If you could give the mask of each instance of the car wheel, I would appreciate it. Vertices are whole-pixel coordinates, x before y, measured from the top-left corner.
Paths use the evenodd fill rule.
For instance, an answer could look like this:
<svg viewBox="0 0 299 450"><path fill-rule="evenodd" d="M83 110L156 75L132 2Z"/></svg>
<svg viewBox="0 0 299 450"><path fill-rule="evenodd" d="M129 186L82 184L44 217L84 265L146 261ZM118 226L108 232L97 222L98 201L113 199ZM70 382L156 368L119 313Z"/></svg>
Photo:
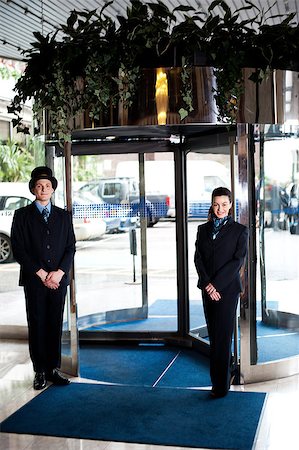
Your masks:
<svg viewBox="0 0 299 450"><path fill-rule="evenodd" d="M147 206L146 211L146 226L149 227L153 227L158 220L152 219L152 215L150 210ZM139 206L138 207L137 209L135 205L135 210L133 210L135 213L137 215L132 217L136 217L136 227L138 227L138 229L141 225L141 218Z"/></svg>
<svg viewBox="0 0 299 450"><path fill-rule="evenodd" d="M159 219L157 219L153 214L153 210L149 207L151 206L147 206L146 211L147 223L147 227L152 227L157 223Z"/></svg>
<svg viewBox="0 0 299 450"><path fill-rule="evenodd" d="M299 233L299 225L297 222L296 224L292 224L290 227L290 233L293 235L298 235Z"/></svg>
<svg viewBox="0 0 299 450"><path fill-rule="evenodd" d="M12 262L13 260L13 256L10 238L7 236L3 234L0 234L0 265L1 263L5 263Z"/></svg>
<svg viewBox="0 0 299 450"><path fill-rule="evenodd" d="M155 218L151 218L149 222L148 220L148 227L152 227L156 224L158 223L159 219Z"/></svg>

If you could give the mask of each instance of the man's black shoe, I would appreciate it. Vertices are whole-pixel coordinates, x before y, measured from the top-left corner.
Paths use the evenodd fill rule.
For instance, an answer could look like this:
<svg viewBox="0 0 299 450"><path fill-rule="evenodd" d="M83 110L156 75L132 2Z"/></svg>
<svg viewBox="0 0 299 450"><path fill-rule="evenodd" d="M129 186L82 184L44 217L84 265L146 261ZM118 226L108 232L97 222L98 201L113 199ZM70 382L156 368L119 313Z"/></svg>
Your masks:
<svg viewBox="0 0 299 450"><path fill-rule="evenodd" d="M59 373L57 369L55 369L51 372L46 374L46 379L56 385L64 386L69 384L70 383L69 379L65 378L64 376Z"/></svg>
<svg viewBox="0 0 299 450"><path fill-rule="evenodd" d="M41 390L45 388L47 384L46 377L44 372L37 372L35 375L35 377L33 383L33 388L36 390Z"/></svg>

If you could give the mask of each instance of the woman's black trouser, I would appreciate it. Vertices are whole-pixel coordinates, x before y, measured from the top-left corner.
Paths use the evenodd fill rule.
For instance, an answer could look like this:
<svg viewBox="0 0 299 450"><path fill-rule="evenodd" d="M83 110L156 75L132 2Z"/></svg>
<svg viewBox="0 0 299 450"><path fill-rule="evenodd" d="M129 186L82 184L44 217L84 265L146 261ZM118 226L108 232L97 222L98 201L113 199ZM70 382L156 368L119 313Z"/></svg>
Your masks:
<svg viewBox="0 0 299 450"><path fill-rule="evenodd" d="M231 350L232 344L232 338L237 306L239 298L239 293L232 293L226 292L218 302L212 301L206 293L203 293L203 300L205 316L209 335L210 345L210 375L213 388L220 393L228 391L230 387L231 369L231 358L232 354Z"/></svg>

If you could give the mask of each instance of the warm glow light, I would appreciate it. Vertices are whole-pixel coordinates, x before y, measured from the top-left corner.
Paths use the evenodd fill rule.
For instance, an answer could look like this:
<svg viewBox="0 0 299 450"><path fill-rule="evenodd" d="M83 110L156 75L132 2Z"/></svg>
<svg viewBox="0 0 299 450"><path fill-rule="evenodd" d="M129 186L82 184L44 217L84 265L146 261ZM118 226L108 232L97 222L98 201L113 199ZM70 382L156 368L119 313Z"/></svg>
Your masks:
<svg viewBox="0 0 299 450"><path fill-rule="evenodd" d="M155 95L157 112L158 124L161 125L165 125L166 123L168 104L168 84L166 72L165 73L161 67L156 70L156 93Z"/></svg>

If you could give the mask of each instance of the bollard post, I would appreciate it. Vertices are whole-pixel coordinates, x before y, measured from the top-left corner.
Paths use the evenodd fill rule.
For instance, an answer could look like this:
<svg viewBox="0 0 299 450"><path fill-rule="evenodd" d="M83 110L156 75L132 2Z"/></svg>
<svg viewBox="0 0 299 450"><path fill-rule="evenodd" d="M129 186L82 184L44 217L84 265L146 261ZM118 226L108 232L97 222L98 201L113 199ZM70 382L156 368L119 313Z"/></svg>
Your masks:
<svg viewBox="0 0 299 450"><path fill-rule="evenodd" d="M137 246L136 233L136 229L134 228L130 228L129 232L130 244L130 252L133 256L133 283L137 282L136 281L135 259L135 257L137 254Z"/></svg>

